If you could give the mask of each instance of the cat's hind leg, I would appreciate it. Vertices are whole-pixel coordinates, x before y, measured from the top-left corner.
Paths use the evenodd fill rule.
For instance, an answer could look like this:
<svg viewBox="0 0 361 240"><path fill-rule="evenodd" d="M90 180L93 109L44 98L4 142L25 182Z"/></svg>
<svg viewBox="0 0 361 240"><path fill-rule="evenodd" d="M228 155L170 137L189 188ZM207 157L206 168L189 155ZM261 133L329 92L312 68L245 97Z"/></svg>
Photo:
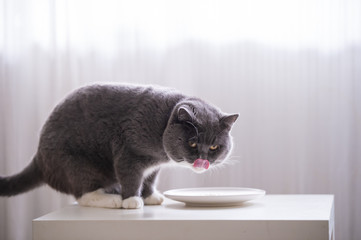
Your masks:
<svg viewBox="0 0 361 240"><path fill-rule="evenodd" d="M121 208L122 206L122 197L118 194L109 194L105 192L105 190L101 188L95 191L83 194L80 198L77 198L77 202L82 206L92 207L113 208Z"/></svg>

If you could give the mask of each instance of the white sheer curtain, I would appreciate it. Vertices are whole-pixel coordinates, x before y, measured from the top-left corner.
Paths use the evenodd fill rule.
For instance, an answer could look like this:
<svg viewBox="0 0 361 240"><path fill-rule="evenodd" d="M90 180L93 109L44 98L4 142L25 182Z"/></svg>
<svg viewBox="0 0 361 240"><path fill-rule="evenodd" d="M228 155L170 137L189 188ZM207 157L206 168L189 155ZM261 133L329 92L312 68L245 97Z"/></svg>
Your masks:
<svg viewBox="0 0 361 240"><path fill-rule="evenodd" d="M84 84L96 81L110 81L158 84L177 88L185 93L204 98L230 113L237 112L241 115L233 130L235 145L233 156L235 164L216 172L200 175L181 169L164 169L159 180L159 190L182 187L205 186L238 186L262 188L270 194L336 194L336 239L361 239L361 172L361 2L357 0L276 0L168 1L156 0L108 1L0 0L0 175L9 175L20 171L31 159L36 150L39 131L54 105L71 90ZM0 239L31 239L31 219L72 202L72 198L55 192L47 186L10 199L0 198Z"/></svg>

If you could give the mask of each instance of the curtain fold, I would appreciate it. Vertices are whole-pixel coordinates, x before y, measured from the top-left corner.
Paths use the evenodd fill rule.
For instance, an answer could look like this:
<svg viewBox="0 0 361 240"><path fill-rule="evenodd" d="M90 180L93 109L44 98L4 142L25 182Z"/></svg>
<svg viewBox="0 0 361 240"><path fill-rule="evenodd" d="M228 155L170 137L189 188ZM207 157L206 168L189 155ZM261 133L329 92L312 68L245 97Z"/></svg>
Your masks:
<svg viewBox="0 0 361 240"><path fill-rule="evenodd" d="M218 106L225 112L241 114L232 131L234 138L234 149L229 164L213 172L200 175L184 169L167 168L162 170L158 184L161 191L173 188L212 186L254 187L264 189L270 194L335 194L336 239L361 239L361 231L358 226L361 222L361 147L361 2L354 0L312 1L258 0L230 1L141 1L103 1L0 0L0 175L9 175L21 171L35 154L40 130L47 117L56 104L72 90L85 84L108 81L163 85L177 89L189 95L200 97ZM75 200L45 186L14 198L0 198L0 239L31 239L31 220Z"/></svg>

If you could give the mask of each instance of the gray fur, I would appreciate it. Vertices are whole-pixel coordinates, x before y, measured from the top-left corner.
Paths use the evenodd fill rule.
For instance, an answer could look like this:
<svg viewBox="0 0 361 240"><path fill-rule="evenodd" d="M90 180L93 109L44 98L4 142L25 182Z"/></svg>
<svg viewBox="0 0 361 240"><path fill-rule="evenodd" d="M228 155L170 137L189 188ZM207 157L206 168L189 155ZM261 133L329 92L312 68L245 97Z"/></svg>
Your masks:
<svg viewBox="0 0 361 240"><path fill-rule="evenodd" d="M103 188L109 193L120 193L123 199L133 196L141 196L145 198L153 193L155 180L161 164L171 161L192 163L198 158L208 159L211 165L219 162L227 156L232 146L231 138L229 132L238 115L226 115L214 107L197 98L190 98L175 91L147 86L135 86L115 84L96 84L81 88L73 92L62 102L56 106L42 129L37 153L28 167L19 174L8 177L0 177L0 196L11 196L27 191L44 183L61 192L74 195L77 199L86 193ZM189 148L189 139L197 141L197 148ZM210 151L209 146L215 144L220 146L217 151ZM143 174L149 167L155 170L147 176Z"/></svg>

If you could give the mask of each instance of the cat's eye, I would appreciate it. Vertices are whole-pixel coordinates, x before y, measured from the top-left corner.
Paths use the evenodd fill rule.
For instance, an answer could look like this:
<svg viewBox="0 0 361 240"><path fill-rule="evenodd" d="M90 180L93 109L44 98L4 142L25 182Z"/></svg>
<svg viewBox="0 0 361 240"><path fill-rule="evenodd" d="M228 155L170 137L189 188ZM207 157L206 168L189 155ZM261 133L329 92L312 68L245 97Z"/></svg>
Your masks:
<svg viewBox="0 0 361 240"><path fill-rule="evenodd" d="M211 145L209 149L213 151L218 149L220 147L217 145L212 145L212 147Z"/></svg>
<svg viewBox="0 0 361 240"><path fill-rule="evenodd" d="M189 141L189 146L193 148L197 147L197 143L192 141Z"/></svg>

